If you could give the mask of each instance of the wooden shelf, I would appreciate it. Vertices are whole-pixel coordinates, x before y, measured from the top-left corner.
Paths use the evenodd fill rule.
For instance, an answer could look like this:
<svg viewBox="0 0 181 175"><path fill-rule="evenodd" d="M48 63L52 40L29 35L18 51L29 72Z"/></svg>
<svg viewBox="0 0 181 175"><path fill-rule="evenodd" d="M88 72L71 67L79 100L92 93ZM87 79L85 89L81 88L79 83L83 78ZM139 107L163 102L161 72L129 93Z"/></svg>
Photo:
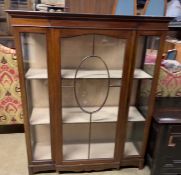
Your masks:
<svg viewBox="0 0 181 175"><path fill-rule="evenodd" d="M100 78L100 79L104 79L108 78L107 73L105 70L80 70L77 75L77 78L97 79ZM25 76L28 79L47 79L48 77L47 73L47 69L38 69L30 68L27 72ZM134 74L134 78L137 79L151 79L152 77L152 76L140 69L136 69ZM74 79L75 77L75 69L62 69L62 78L67 79ZM111 80L112 79L121 79L122 77L122 70L109 70Z"/></svg>
<svg viewBox="0 0 181 175"><path fill-rule="evenodd" d="M88 143L73 143L71 144L64 144L63 146L64 160L73 160L88 159ZM90 159L107 158L113 158L114 154L114 149L115 143L111 142L107 142L102 143L91 143L90 146Z"/></svg>
<svg viewBox="0 0 181 175"><path fill-rule="evenodd" d="M65 160L69 160L84 159L88 159L88 144L84 143L79 143L75 144L71 143L73 144L63 144L63 159Z"/></svg>
<svg viewBox="0 0 181 175"><path fill-rule="evenodd" d="M135 155L139 155L139 152L138 151L132 142L126 142L125 144L124 153L125 158L126 157Z"/></svg>
<svg viewBox="0 0 181 175"><path fill-rule="evenodd" d="M34 148L34 152L33 156L34 160L50 160L51 158L51 147L50 143L36 143Z"/></svg>
<svg viewBox="0 0 181 175"><path fill-rule="evenodd" d="M63 108L62 111L63 115L63 119L64 123L86 123L90 122L90 115L81 111L81 109L77 107L74 107L70 108ZM92 115L92 122L96 123L107 122L116 122L117 120L118 111L118 107L103 107L100 111ZM48 124L50 123L49 108L34 108L31 115L30 122L32 125L43 124ZM133 106L132 105L129 109L129 114L128 121L133 122L141 121L145 121L145 119L137 109ZM87 107L90 109L88 110L93 110L97 108L91 107Z"/></svg>

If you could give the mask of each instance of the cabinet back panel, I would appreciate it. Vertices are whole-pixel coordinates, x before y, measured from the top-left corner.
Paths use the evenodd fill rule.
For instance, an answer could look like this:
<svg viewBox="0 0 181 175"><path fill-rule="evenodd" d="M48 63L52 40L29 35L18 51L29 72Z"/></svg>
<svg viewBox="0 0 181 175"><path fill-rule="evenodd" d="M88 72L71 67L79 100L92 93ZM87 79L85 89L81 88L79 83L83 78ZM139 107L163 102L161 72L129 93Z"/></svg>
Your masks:
<svg viewBox="0 0 181 175"><path fill-rule="evenodd" d="M47 51L46 42L46 38L44 34L26 33L22 33L21 38L22 46L24 61L25 64L29 63L29 68L47 68L47 54L46 49Z"/></svg>
<svg viewBox="0 0 181 175"><path fill-rule="evenodd" d="M50 144L50 126L48 125L34 125L36 126L32 126L31 128L33 135L32 133L33 138L32 136L32 141L38 143L45 143Z"/></svg>
<svg viewBox="0 0 181 175"><path fill-rule="evenodd" d="M80 124L64 124L63 127L63 137L64 143L77 143L81 142L84 143L88 143L89 135L89 123L82 123ZM92 126L91 138L91 142L111 142L111 141L113 142L115 138L115 134L116 124L114 123L93 123ZM109 131L109 132L106 131L110 130Z"/></svg>
<svg viewBox="0 0 181 175"><path fill-rule="evenodd" d="M125 53L126 40L117 38L110 37L102 35L80 35L82 36L78 36L70 38L65 38L61 39L61 59L62 69L76 69L79 65L83 59L84 57L94 55L99 56L104 60L107 65L109 69L121 69L123 66L124 55ZM98 61L97 63L92 65L91 64L87 64L81 69L92 69L96 70L103 69L101 63L100 65Z"/></svg>
<svg viewBox="0 0 181 175"><path fill-rule="evenodd" d="M31 90L32 102L32 106L35 107L48 107L49 105L48 89L48 80L43 80L44 79L40 80L31 80L30 83Z"/></svg>

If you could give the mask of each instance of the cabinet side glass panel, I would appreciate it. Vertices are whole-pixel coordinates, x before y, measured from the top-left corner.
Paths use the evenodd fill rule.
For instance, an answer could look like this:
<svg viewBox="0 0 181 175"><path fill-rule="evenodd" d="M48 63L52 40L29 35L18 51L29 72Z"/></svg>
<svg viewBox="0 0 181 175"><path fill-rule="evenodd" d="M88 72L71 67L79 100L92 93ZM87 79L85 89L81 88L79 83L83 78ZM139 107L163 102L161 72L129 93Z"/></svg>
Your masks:
<svg viewBox="0 0 181 175"><path fill-rule="evenodd" d="M143 36L139 38L138 43L141 43L141 40L143 40L145 44L145 48L143 48L143 51L142 62L140 66L142 70L151 76L151 78L145 78L141 80L138 84L137 99L137 104L136 104L140 111L144 116L146 118L147 116L149 104L149 98L151 91L152 84L153 82L155 67L158 55L158 53L160 45L160 37L158 36ZM140 61L136 60L136 66L139 66L138 62ZM154 95L156 95L155 93Z"/></svg>
<svg viewBox="0 0 181 175"><path fill-rule="evenodd" d="M149 103L149 99L151 91L154 75L155 66L158 54L159 46L160 42L160 38L156 36L140 36L137 41L136 60L134 73L134 77L132 85L130 104L129 106L128 121L127 134L124 152L125 157L130 156L136 155L140 155L141 152L144 135L145 122L147 119ZM140 76L136 75L136 70L139 70Z"/></svg>
<svg viewBox="0 0 181 175"><path fill-rule="evenodd" d="M121 85L122 72L124 56L125 54L126 40L109 36L92 34L84 35L66 38L61 38L61 63L62 93L62 109L63 131L63 160L73 160L82 159L86 160L103 158L108 159L114 159L114 153L116 129L116 124L118 117L119 100Z"/></svg>
<svg viewBox="0 0 181 175"><path fill-rule="evenodd" d="M30 125L31 139L32 148L33 152L33 160L51 160L51 154L50 131L50 122L49 103L48 86L47 63L47 55L46 38L46 34L32 33L21 33L21 38L23 58L25 78L26 89L28 117Z"/></svg>

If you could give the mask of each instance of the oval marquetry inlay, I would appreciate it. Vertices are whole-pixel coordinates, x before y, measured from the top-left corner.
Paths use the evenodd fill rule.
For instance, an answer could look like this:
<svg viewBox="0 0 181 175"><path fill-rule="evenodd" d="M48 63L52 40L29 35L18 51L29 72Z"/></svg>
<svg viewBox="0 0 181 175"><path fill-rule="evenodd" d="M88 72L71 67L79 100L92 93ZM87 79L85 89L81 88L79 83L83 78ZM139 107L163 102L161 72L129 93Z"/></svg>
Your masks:
<svg viewBox="0 0 181 175"><path fill-rule="evenodd" d="M98 112L105 104L108 97L110 84L110 76L108 68L106 64L102 58L98 56L86 56L81 62L77 68L76 71L74 79L74 89L75 99L80 109L86 113L92 114ZM96 66L97 64L98 70L92 69L91 68ZM85 70L89 72L88 74L84 75ZM90 104L96 104L96 108L93 106ZM91 106L95 108L87 108L85 107L91 107ZM101 72L100 70L99 72L100 68L101 66ZM103 77L103 80L99 80L102 79Z"/></svg>

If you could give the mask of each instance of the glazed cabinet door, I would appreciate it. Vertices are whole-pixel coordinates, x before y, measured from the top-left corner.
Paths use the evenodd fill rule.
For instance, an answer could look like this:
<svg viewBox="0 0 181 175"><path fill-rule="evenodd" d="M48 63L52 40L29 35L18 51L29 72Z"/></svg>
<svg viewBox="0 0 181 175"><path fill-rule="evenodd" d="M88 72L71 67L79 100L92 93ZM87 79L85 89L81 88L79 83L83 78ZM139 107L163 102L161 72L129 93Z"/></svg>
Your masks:
<svg viewBox="0 0 181 175"><path fill-rule="evenodd" d="M124 125L121 129L116 126L124 120L124 109L126 94L123 93L127 83L126 79L128 77L127 73L130 61L130 57L131 45L129 45L133 36L131 32L122 31L96 30L69 30L61 30L59 34L61 69L60 75L61 79L61 85L60 89L61 93L61 120L60 122L62 126L61 131L59 131L59 139L62 144L59 150L62 156L60 161L64 164L69 163L73 164L77 161L82 163L100 161L104 162L108 161L111 162L118 161L117 157L124 145L119 142L120 141L119 134L124 132Z"/></svg>
<svg viewBox="0 0 181 175"><path fill-rule="evenodd" d="M137 37L135 54L135 58L133 70L134 74L133 76L132 85L130 93L130 98L128 114L127 129L125 146L124 150L125 154L125 159L134 158L144 157L148 135L148 132L152 115L153 106L154 98L156 94L156 84L158 77L158 70L161 59L161 52L163 39L161 40L161 34L153 33L145 32L147 33L142 32L142 34L138 34Z"/></svg>
<svg viewBox="0 0 181 175"><path fill-rule="evenodd" d="M51 162L52 158L51 148L50 115L50 110L49 89L48 70L47 61L48 57L47 50L47 38L46 31L42 30L41 29L39 33L37 28L35 33L31 32L24 31L22 28L22 31L18 33L20 39L21 47L19 53L21 53L19 56L19 66L21 82L22 93L23 99L25 127L28 147L28 156L30 162Z"/></svg>

